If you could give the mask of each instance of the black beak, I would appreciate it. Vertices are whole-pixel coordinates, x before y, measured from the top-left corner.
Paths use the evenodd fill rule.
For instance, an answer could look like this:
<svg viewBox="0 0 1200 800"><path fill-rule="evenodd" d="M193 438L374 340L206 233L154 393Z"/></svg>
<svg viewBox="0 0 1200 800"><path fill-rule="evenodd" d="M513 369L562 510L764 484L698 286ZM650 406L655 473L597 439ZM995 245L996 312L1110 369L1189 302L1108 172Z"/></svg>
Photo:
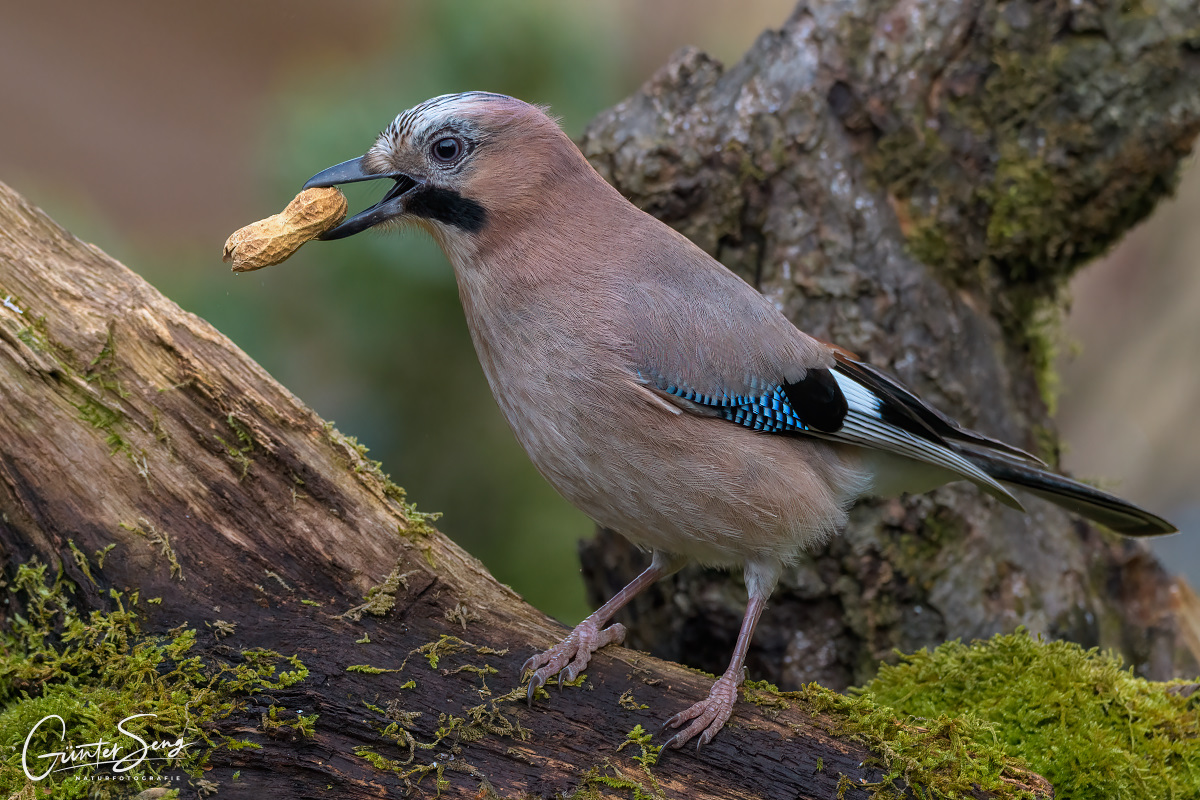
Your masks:
<svg viewBox="0 0 1200 800"><path fill-rule="evenodd" d="M368 173L363 170L362 157L346 161L322 171L308 180L302 188L328 187L357 182L382 179L393 179L395 183L378 203L357 214L318 237L322 240L335 240L358 233L403 213L405 196L424 183L404 173Z"/></svg>

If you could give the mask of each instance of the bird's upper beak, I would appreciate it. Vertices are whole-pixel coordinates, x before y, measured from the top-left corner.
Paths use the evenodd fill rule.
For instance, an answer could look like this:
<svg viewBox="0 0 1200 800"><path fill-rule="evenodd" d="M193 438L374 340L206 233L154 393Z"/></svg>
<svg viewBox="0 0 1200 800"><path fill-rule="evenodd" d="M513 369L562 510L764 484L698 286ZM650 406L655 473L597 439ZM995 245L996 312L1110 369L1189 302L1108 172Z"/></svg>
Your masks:
<svg viewBox="0 0 1200 800"><path fill-rule="evenodd" d="M406 196L425 182L401 172L383 173L369 173L364 170L362 156L338 164L315 175L304 184L304 189L319 187L331 187L343 184L382 179L393 179L395 183L378 203L355 215L318 237L322 240L335 240L358 233L403 213Z"/></svg>

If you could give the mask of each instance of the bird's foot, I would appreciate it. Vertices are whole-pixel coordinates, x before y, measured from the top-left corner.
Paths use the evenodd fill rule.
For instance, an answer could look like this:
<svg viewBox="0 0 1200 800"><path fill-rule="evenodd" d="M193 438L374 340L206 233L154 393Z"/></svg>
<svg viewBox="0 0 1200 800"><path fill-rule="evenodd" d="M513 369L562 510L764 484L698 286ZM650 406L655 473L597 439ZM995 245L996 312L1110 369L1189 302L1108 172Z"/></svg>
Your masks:
<svg viewBox="0 0 1200 800"><path fill-rule="evenodd" d="M664 728L678 728L691 719L690 724L667 741L664 746L678 749L698 735L697 747L708 744L722 728L731 715L733 708L738 696L737 690L742 680L739 676L736 680L728 672L714 683L707 698L670 718L665 724Z"/></svg>
<svg viewBox="0 0 1200 800"><path fill-rule="evenodd" d="M589 662L591 654L607 644L624 642L626 628L617 622L603 629L589 617L583 621L561 642L547 650L528 659L522 667L522 674L531 673L528 686L528 699L531 704L538 687L543 687L551 676L558 675L558 685L575 680L583 671Z"/></svg>

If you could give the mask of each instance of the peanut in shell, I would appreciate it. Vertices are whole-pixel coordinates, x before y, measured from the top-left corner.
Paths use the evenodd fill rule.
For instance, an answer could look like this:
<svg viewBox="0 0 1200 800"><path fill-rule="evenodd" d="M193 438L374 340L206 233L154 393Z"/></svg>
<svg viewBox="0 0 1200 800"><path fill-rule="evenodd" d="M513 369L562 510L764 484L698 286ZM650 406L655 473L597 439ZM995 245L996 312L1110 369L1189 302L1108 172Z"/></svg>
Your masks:
<svg viewBox="0 0 1200 800"><path fill-rule="evenodd" d="M348 206L345 196L335 187L306 189L298 194L282 212L239 229L230 236L224 246L223 261L232 263L232 271L237 272L251 271L283 262L304 244L339 224L345 217Z"/></svg>

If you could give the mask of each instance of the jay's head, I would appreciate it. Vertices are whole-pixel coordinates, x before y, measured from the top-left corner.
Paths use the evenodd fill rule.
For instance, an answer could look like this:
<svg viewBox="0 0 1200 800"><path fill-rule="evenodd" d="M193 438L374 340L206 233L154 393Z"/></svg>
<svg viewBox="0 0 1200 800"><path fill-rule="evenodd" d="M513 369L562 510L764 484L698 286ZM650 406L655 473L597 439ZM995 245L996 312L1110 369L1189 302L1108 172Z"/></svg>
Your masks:
<svg viewBox="0 0 1200 800"><path fill-rule="evenodd" d="M508 229L537 217L545 208L548 196L581 171L592 172L574 144L542 109L507 96L480 92L438 96L401 113L386 127L366 154L323 171L308 181L304 188L323 187L370 180L392 180L393 184L379 203L353 216L320 237L325 240L343 238L387 222L414 223L426 228L448 249L471 248L473 241L499 226Z"/></svg>

